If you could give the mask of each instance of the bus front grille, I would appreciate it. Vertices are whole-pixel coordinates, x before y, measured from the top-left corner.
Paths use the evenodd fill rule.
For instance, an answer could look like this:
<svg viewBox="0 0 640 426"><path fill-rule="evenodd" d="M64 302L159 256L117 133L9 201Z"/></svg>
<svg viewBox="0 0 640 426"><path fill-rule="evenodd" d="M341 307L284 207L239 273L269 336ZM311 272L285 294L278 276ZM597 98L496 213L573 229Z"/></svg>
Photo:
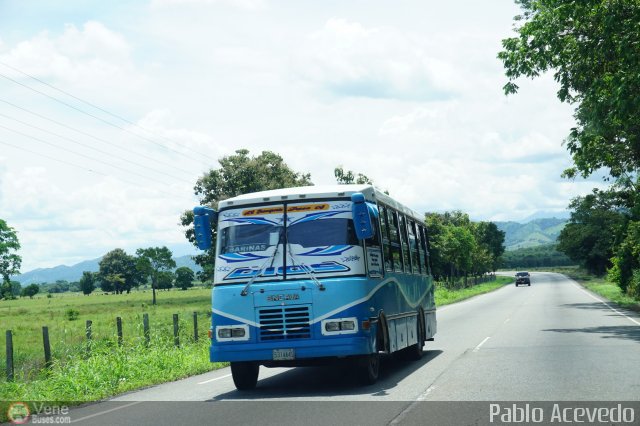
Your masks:
<svg viewBox="0 0 640 426"><path fill-rule="evenodd" d="M292 307L263 308L258 310L258 318L260 326L260 340L264 341L290 339L299 339L310 338L311 334L309 320L309 306L294 306Z"/></svg>

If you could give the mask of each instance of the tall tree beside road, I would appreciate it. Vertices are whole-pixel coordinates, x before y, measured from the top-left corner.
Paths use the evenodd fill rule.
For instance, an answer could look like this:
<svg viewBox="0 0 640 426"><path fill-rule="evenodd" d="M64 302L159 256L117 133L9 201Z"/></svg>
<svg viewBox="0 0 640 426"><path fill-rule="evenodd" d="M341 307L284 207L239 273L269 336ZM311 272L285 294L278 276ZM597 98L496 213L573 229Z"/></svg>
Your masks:
<svg viewBox="0 0 640 426"><path fill-rule="evenodd" d="M179 267L175 272L175 286L180 288L185 291L188 288L193 287L193 281L195 277L193 270L187 267Z"/></svg>
<svg viewBox="0 0 640 426"><path fill-rule="evenodd" d="M504 252L504 232L499 230L493 222L472 222L467 214L460 211L441 213L429 213L425 216L430 242L430 255L433 274L437 281L443 279L452 283L460 276L464 277L465 283L469 273L477 277L489 272L495 271L501 262L501 257Z"/></svg>
<svg viewBox="0 0 640 426"><path fill-rule="evenodd" d="M572 178L579 175L587 177L600 170L607 174L605 180L613 179L614 186L608 191L574 199L571 205L575 210L569 223L560 236L558 248L574 260L578 260L594 273L602 274L609 267L609 278L630 294L640 298L640 262L636 254L635 223L640 221L640 201L637 196L640 185L640 45L640 0L516 0L524 12L515 18L518 36L502 40L503 50L497 55L503 62L509 82L504 86L505 94L516 93L519 88L514 81L521 77L534 78L547 71L553 71L555 79L560 85L557 95L560 100L573 105L576 124L569 132L566 145L573 158L573 166L564 171L564 176ZM605 200L614 193L619 205L601 205ZM595 203L596 208L589 210L588 206Z"/></svg>
<svg viewBox="0 0 640 426"><path fill-rule="evenodd" d="M249 156L249 151L245 149L239 149L232 155L223 157L219 160L220 168L212 169L199 178L194 187L194 191L199 200L199 204L217 208L219 201L246 193L290 187L312 185L309 174L295 172L286 164L281 156L269 151L263 151L259 156ZM213 266L215 262L215 246L216 232L212 230L213 248L205 253L194 257L195 262L204 269L199 277L203 280L210 279L213 275ZM186 228L185 235L188 240L195 245L195 238L193 226L193 213L191 209L183 213L180 219L182 226Z"/></svg>
<svg viewBox="0 0 640 426"><path fill-rule="evenodd" d="M570 220L561 232L558 238L558 250L565 253L569 258L580 263L591 272L598 275L603 275L611 265L611 259L615 252L617 246L623 238L628 218L620 210L616 192L594 190L592 194L572 200L570 207L573 211Z"/></svg>
<svg viewBox="0 0 640 426"><path fill-rule="evenodd" d="M4 220L0 219L0 275L2 278L0 285L0 299L4 298L9 299L13 298L13 292L11 286L10 277L19 273L22 259L17 253L20 248L20 244L15 230L7 224Z"/></svg>
<svg viewBox="0 0 640 426"><path fill-rule="evenodd" d="M124 250L117 248L107 253L102 259L99 264L98 278L102 290L106 292L114 292L119 295L125 292L129 293L132 287L139 285L139 274L136 268L136 261L135 257L128 255Z"/></svg>
<svg viewBox="0 0 640 426"><path fill-rule="evenodd" d="M82 294L88 295L92 293L95 288L96 275L93 273L88 271L84 271L82 276L79 282L80 290L84 293Z"/></svg>
<svg viewBox="0 0 640 426"><path fill-rule="evenodd" d="M152 300L154 306L156 303L156 290L161 283L163 288L170 288L171 286L166 287L167 283L172 283L173 277L167 278L165 274L171 272L171 268L175 268L176 264L172 257L172 252L166 247L151 247L144 249L140 248L135 252L138 257L137 264L138 270L142 271L143 275L151 278L153 295Z"/></svg>
<svg viewBox="0 0 640 426"><path fill-rule="evenodd" d="M555 79L560 85L557 95L560 101L575 105L576 126L570 130L566 143L575 164L564 172L566 176L588 176L601 168L608 169L611 176L624 183L637 176L640 164L640 43L640 0L516 0L524 12L515 18L517 36L502 40L503 50L497 55L503 62L509 82L504 86L505 94L516 93L519 88L514 81L520 77L534 78L548 71L553 71Z"/></svg>
<svg viewBox="0 0 640 426"><path fill-rule="evenodd" d="M498 229L497 225L492 222L483 222L475 223L474 232L479 246L485 249L489 257L487 260L489 269L494 273L500 266L501 258L505 251L504 240L505 242L505 232ZM480 268L481 271L484 268Z"/></svg>

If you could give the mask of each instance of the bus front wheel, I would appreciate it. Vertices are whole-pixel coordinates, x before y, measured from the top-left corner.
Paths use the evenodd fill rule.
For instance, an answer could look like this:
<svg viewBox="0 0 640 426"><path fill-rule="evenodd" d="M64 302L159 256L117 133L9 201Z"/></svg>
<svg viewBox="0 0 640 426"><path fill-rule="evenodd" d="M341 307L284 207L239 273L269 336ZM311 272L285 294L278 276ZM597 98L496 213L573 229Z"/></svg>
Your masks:
<svg viewBox="0 0 640 426"><path fill-rule="evenodd" d="M234 384L238 390L250 390L256 387L259 370L259 364L252 362L231 362L231 371Z"/></svg>
<svg viewBox="0 0 640 426"><path fill-rule="evenodd" d="M359 356L357 360L358 366L358 372L360 377L360 381L365 385L371 385L375 383L378 379L379 375L380 363L380 356L377 352L372 354L365 355Z"/></svg>

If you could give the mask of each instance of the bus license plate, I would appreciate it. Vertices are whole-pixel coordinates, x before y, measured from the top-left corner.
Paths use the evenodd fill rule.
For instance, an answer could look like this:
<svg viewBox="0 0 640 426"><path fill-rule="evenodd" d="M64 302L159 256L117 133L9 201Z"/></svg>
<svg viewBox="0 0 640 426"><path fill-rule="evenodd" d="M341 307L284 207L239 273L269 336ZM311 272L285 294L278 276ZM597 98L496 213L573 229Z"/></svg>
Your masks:
<svg viewBox="0 0 640 426"><path fill-rule="evenodd" d="M295 350L293 349L274 349L273 352L273 359L274 361L285 360L294 360L295 358Z"/></svg>

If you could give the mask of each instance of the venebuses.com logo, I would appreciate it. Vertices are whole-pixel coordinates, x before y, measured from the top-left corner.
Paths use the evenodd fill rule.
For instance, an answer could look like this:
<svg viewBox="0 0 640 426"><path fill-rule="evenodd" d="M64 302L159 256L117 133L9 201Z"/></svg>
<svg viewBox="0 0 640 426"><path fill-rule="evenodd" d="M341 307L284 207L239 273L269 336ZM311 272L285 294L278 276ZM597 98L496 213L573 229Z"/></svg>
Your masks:
<svg viewBox="0 0 640 426"><path fill-rule="evenodd" d="M8 406L7 414L7 418L14 424L25 424L29 420L30 412L28 405L22 402L15 402Z"/></svg>
<svg viewBox="0 0 640 426"><path fill-rule="evenodd" d="M21 402L14 402L7 408L7 419L13 424L25 424L28 422L31 424L68 424L72 422L69 414L69 407L65 405L53 404L42 402L32 402L30 407L27 403Z"/></svg>

